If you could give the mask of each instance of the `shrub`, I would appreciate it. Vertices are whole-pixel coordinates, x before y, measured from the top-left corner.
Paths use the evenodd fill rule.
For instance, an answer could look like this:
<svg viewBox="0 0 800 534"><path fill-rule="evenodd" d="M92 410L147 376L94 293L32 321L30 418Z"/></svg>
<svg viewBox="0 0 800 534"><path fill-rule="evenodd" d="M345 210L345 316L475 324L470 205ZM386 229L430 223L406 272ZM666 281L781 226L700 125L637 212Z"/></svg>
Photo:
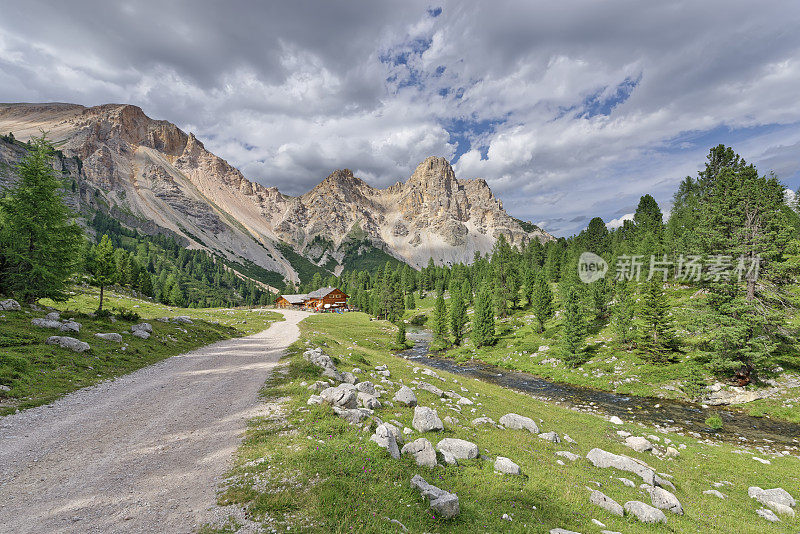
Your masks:
<svg viewBox="0 0 800 534"><path fill-rule="evenodd" d="M126 321L135 322L139 321L141 317L138 313L128 309L124 308L115 308L113 309L114 315L117 319Z"/></svg>
<svg viewBox="0 0 800 534"><path fill-rule="evenodd" d="M720 416L716 414L706 418L705 423L711 430L718 431L723 428L723 422Z"/></svg>

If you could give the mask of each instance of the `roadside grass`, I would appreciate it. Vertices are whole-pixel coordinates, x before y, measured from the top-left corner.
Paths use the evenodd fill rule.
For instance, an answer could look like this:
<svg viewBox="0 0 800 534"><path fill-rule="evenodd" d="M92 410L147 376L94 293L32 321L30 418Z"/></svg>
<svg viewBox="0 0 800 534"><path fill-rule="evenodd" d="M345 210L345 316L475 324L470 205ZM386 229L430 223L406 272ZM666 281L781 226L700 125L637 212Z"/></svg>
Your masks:
<svg viewBox="0 0 800 534"><path fill-rule="evenodd" d="M63 333L55 329L32 327L31 319L45 316L49 309L37 311L26 307L16 312L0 312L0 385L8 387L10 391L0 391L0 415L6 415L17 410L48 403L71 391L131 372L169 357L186 352L217 341L245 335L265 329L272 322L281 318L278 313L261 310L206 310L169 308L120 294L113 295L109 300L109 307L123 307L141 314L142 318L137 322L111 318L97 319L87 314L98 306L93 293L80 291L66 303L49 303L61 312L61 319L71 318L82 324L80 333ZM87 342L91 347L90 351L82 354L44 343L52 335L65 335ZM153 326L153 333L147 341L131 335L130 329L133 323L147 321ZM178 324L159 322L156 317L187 315L193 318L194 324ZM97 338L94 333L121 333L124 341L120 343Z"/></svg>
<svg viewBox="0 0 800 534"><path fill-rule="evenodd" d="M699 321L708 313L705 295L697 295L694 288L671 287L668 291L677 336L681 343L680 352L675 353L672 361L665 364L653 363L633 348L620 344L608 318L594 321L589 326L584 355L586 361L574 368L558 360L562 326L558 317L548 321L542 334L537 332L535 316L530 309L516 309L507 317L496 321L498 340L494 346L475 348L469 337L469 331L461 347L450 347L438 355L462 362L474 359L508 369L527 372L552 381L633 395L685 400L693 400L704 392L705 386L718 380L698 361L702 345L706 340ZM793 422L800 422L800 388L796 386L766 399L738 407L754 415L777 418ZM783 367L786 372L784 378L800 377L800 358L790 350L775 358L775 364ZM430 296L419 303L417 309L406 312L405 318L409 319L422 313L429 313L434 301ZM797 314L791 313L787 315L787 326L797 330ZM763 377L769 379L781 379L778 375Z"/></svg>
<svg viewBox="0 0 800 534"><path fill-rule="evenodd" d="M573 411L501 387L437 370L440 379L414 372L414 364L390 353L395 328L385 321L371 321L362 313L311 316L301 323L301 340L290 348L283 373L274 373L263 389L264 399L283 408L251 421L226 485L219 492L219 504L245 507L247 518L277 532L400 532L388 519L400 521L411 532L547 532L555 526L581 532L600 531L591 518L601 520L609 530L628 533L661 532L796 532L800 526L800 520L783 518L783 522L773 526L755 514L760 505L746 495L748 486L782 487L797 497L800 493L800 460L796 448L790 456L770 456L771 465L758 464L751 456L764 454L725 444L707 444L690 437L665 433L633 423L616 426L597 416ZM387 364L392 380L380 402L389 401L400 385L419 379L472 398L474 406L461 406L417 388L418 404L435 408L443 420L447 414L458 419L456 424L445 423L444 432L412 433L405 442L424 436L434 444L446 436L475 441L485 459L461 462L460 466L420 468L408 456L395 460L368 439L372 433L346 423L326 407L305 405L310 393L305 385L320 379L320 371L301 358L305 348L321 346L343 372L356 367L366 370L358 378L380 383L372 368ZM629 500L651 501L638 485L642 481L627 473L593 467L585 458L559 465L555 451L571 451L584 457L594 447L644 460L661 473L671 474L686 515L667 514L669 524L653 526L614 516L588 502L589 488L598 488L621 504ZM528 432L471 426L472 419L486 415L496 420L509 411L532 417L543 430L571 436L578 444L552 444ZM448 522L436 517L408 483L414 474L421 474L428 482L459 495L461 514ZM660 459L648 453L639 454L624 446L615 431L624 429L637 435L654 434L686 446L677 459ZM374 412L383 421L395 420L411 429L413 408L384 406ZM494 474L492 458L506 455L522 467L523 477ZM727 480L733 484L721 489L727 500L701 493L715 482ZM638 487L627 488L616 477L633 478ZM206 532L222 531L208 526Z"/></svg>

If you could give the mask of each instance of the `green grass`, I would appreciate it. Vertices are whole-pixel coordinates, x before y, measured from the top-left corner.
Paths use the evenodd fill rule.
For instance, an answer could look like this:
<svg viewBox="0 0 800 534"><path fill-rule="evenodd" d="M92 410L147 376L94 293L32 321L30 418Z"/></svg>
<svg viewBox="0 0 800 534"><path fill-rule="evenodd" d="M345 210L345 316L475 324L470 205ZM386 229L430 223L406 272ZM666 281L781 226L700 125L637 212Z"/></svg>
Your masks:
<svg viewBox="0 0 800 534"><path fill-rule="evenodd" d="M760 506L746 495L748 486L782 487L794 495L800 496L800 460L795 456L771 458L771 466L757 463L750 457L763 454L723 444L704 444L690 437L661 433L632 424L617 427L594 415L576 412L494 385L436 370L445 381L424 377L430 383L471 397L475 403L458 413L448 408L446 401L417 389L419 404L436 408L443 419L447 414L458 418L458 424L445 424L445 432L424 434L435 445L442 437L456 437L476 442L485 457L508 456L522 467L525 477L495 475L492 461L473 460L456 467L420 468L407 457L395 460L369 440L369 434L335 416L329 407L306 406L310 393L304 384L320 379L319 370L303 361L301 353L307 346L320 346L337 361L340 371L359 367L368 371L359 378L379 383L367 373L376 365L387 364L394 383L380 401L390 400L400 383L424 378L413 370L414 365L389 352L395 328L383 321L370 321L363 313L312 316L301 323L301 341L292 346L283 371L274 373L263 392L266 399L283 407L251 421L226 487L219 494L220 504L245 506L249 518L279 532L398 532L385 518L397 519L412 532L547 532L555 526L586 533L601 530L590 522L597 517L610 530L628 533L675 532L796 532L800 527L800 519L786 519L775 528L754 514ZM611 515L589 503L587 486L597 487L619 502L650 499L637 488L626 488L615 476L635 477L611 470L594 468L585 458L558 466L554 452L565 449L584 456L593 446L643 459L662 473L673 475L686 516L668 515L668 525L655 527ZM527 432L470 426L471 419L486 415L496 420L509 411L539 420L541 429L570 435L578 445L548 443ZM460 497L461 514L451 522L435 518L416 492L408 487L414 473ZM642 436L652 433L686 446L676 460L664 460L626 448L615 432L621 428ZM377 409L375 415L410 428L414 409L399 406ZM721 489L728 497L725 501L701 493L723 479L734 484ZM514 518L511 522L500 519L504 513ZM415 431L406 441L422 436Z"/></svg>
<svg viewBox="0 0 800 534"><path fill-rule="evenodd" d="M61 319L72 318L83 325L79 333L62 333L56 330L32 327L30 319L44 316L49 310L38 311L26 308L17 312L0 312L0 384L11 388L9 392L0 391L0 415L50 402L71 391L128 373L166 358L221 340L261 331L280 317L278 313L254 309L186 309L169 307L111 292L105 305L108 309L124 307L141 315L139 322L146 321L153 325L153 335L145 341L130 334L131 321L92 318L88 314L97 308L97 293L91 289L78 291L69 301L57 304L45 300L41 304L54 306L61 311ZM81 354L43 343L52 335L65 335L90 343L91 351ZM156 318L187 315L195 319L194 324L186 325L161 322ZM95 333L121 332L124 339L122 344L94 337Z"/></svg>

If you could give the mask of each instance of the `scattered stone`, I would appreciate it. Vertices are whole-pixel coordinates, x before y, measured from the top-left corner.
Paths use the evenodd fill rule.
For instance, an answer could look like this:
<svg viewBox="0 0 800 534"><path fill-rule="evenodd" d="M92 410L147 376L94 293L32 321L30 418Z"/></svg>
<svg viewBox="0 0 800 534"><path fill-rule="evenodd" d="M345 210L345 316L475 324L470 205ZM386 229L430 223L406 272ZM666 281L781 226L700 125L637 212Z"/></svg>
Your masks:
<svg viewBox="0 0 800 534"><path fill-rule="evenodd" d="M360 368L357 367L353 368L351 372L354 374L359 374L363 373L363 370ZM395 521L397 520L393 520L391 521Z"/></svg>
<svg viewBox="0 0 800 534"><path fill-rule="evenodd" d="M580 533L573 531L560 528L554 528L549 531L549 534L580 534Z"/></svg>
<svg viewBox="0 0 800 534"><path fill-rule="evenodd" d="M494 464L494 468L495 472L506 474L515 475L521 475L522 473L520 466L508 458L499 456L496 460Z"/></svg>
<svg viewBox="0 0 800 534"><path fill-rule="evenodd" d="M60 329L62 325L60 321L56 320L51 320L40 318L35 318L31 320L31 325L41 328L45 328Z"/></svg>
<svg viewBox="0 0 800 534"><path fill-rule="evenodd" d="M624 515L623 507L618 503L603 493L597 490L592 490L591 494L589 499L590 503L594 504L604 509L613 515L622 516Z"/></svg>
<svg viewBox="0 0 800 534"><path fill-rule="evenodd" d="M436 449L443 453L448 453L457 460L476 459L479 454L478 446L474 443L464 440L456 438L444 438L437 444Z"/></svg>
<svg viewBox="0 0 800 534"><path fill-rule="evenodd" d="M393 458L398 459L400 458L400 453L395 436L395 433L390 430L387 423L385 423L377 426L374 434L369 438L379 446L386 449Z"/></svg>
<svg viewBox="0 0 800 534"><path fill-rule="evenodd" d="M635 516L638 520L644 523L666 523L666 516L662 511L654 507L640 501L627 501L624 506L624 510Z"/></svg>
<svg viewBox="0 0 800 534"><path fill-rule="evenodd" d="M325 402L337 407L351 409L355 408L357 404L357 391L353 385L344 383L334 387L329 387L321 391L320 395Z"/></svg>
<svg viewBox="0 0 800 534"><path fill-rule="evenodd" d="M612 416L609 420L609 422L616 425L621 425L625 423L617 416Z"/></svg>
<svg viewBox="0 0 800 534"><path fill-rule="evenodd" d="M80 353L90 350L90 345L75 338L66 336L52 336L46 339L46 343L52 345L57 345L63 348L71 350L75 352Z"/></svg>
<svg viewBox="0 0 800 534"><path fill-rule="evenodd" d="M501 518L503 520L510 521L508 522L512 521L512 518L507 514L505 512Z"/></svg>
<svg viewBox="0 0 800 534"><path fill-rule="evenodd" d="M531 418L512 413L503 415L498 422L507 429L518 430L527 430L532 433L537 434L539 433L539 429L536 423Z"/></svg>
<svg viewBox="0 0 800 534"><path fill-rule="evenodd" d="M587 454L587 458L595 467L606 468L615 468L624 471L630 472L642 478L645 483L649 485L656 485L656 474L654 470L642 462L626 456L613 454L598 448L594 448Z"/></svg>
<svg viewBox="0 0 800 534"><path fill-rule="evenodd" d="M566 434L565 433L562 437L562 440L565 442L572 444L577 444L577 442L568 435Z"/></svg>
<svg viewBox="0 0 800 534"><path fill-rule="evenodd" d="M459 405L473 405L474 403L470 399L466 397L463 397L459 399L458 398L457 403Z"/></svg>
<svg viewBox="0 0 800 534"><path fill-rule="evenodd" d="M52 311L45 315L45 319L47 320L54 321L59 321L60 319L60 313L56 311Z"/></svg>
<svg viewBox="0 0 800 534"><path fill-rule="evenodd" d="M417 405L417 399L413 391L407 386L403 385L397 392L393 397L393 401L394 401L409 407L413 407Z"/></svg>
<svg viewBox="0 0 800 534"><path fill-rule="evenodd" d="M420 432L425 432L444 429L442 422L437 413L434 409L428 407L416 406L415 409L412 424L413 428Z"/></svg>
<svg viewBox="0 0 800 534"><path fill-rule="evenodd" d="M606 525L600 521L596 519L592 518L592 523L599 527L604 528Z"/></svg>
<svg viewBox="0 0 800 534"><path fill-rule="evenodd" d="M109 341L121 343L123 340L122 336L118 333L96 333L95 336L96 337Z"/></svg>
<svg viewBox="0 0 800 534"><path fill-rule="evenodd" d="M771 510L762 508L762 509L757 510L757 514L763 518L771 522L780 522L780 520L775 513Z"/></svg>
<svg viewBox="0 0 800 534"><path fill-rule="evenodd" d="M473 419L472 422L471 422L473 426L477 426L487 424L493 426L497 426L497 423L492 419L488 417L478 417L480 418Z"/></svg>
<svg viewBox="0 0 800 534"><path fill-rule="evenodd" d="M321 396L317 395L311 395L307 401L307 405L321 405L324 401L324 400Z"/></svg>
<svg viewBox="0 0 800 534"><path fill-rule="evenodd" d="M334 405L332 408L337 415L352 424L358 424L371 415L369 410L363 409L344 409Z"/></svg>
<svg viewBox="0 0 800 534"><path fill-rule="evenodd" d="M752 459L757 461L765 465L771 465L771 462L772 461L753 456Z"/></svg>
<svg viewBox="0 0 800 534"><path fill-rule="evenodd" d="M361 406L372 410L380 408L381 404L379 400L373 395L367 393L361 392L357 392L357 403Z"/></svg>
<svg viewBox="0 0 800 534"><path fill-rule="evenodd" d="M458 423L458 419L448 415L449 416L445 416L443 420L446 424L450 426L454 426Z"/></svg>
<svg viewBox="0 0 800 534"><path fill-rule="evenodd" d="M194 324L192 319L188 316L176 316L172 318L173 323L186 324Z"/></svg>
<svg viewBox="0 0 800 534"><path fill-rule="evenodd" d="M360 382L356 385L356 389L360 392L368 394L368 395L377 396L375 387L373 383L369 381Z"/></svg>
<svg viewBox="0 0 800 534"><path fill-rule="evenodd" d="M782 488L775 488L765 490L759 487L753 486L748 489L748 495L773 511L780 514L794 517L795 513L792 508L796 506L796 501L787 491Z"/></svg>
<svg viewBox="0 0 800 534"><path fill-rule="evenodd" d="M143 330L133 330L132 333L133 336L143 339L148 339L151 335L151 334Z"/></svg>
<svg viewBox="0 0 800 534"><path fill-rule="evenodd" d="M8 299L0 301L0 310L7 311L21 311L21 307L17 300L11 299Z"/></svg>
<svg viewBox="0 0 800 534"><path fill-rule="evenodd" d="M624 485L628 487L635 487L635 483L631 480L623 477L621 477L617 479L620 480L623 484Z"/></svg>
<svg viewBox="0 0 800 534"><path fill-rule="evenodd" d="M80 332L81 324L72 320L68 320L61 323L60 330L63 332L73 332L77 333Z"/></svg>
<svg viewBox="0 0 800 534"><path fill-rule="evenodd" d="M417 386L418 388L429 392L439 397L444 397L444 391L437 387L427 383L427 382L420 381Z"/></svg>
<svg viewBox="0 0 800 534"><path fill-rule="evenodd" d="M562 441L559 437L556 432L552 431L551 432L541 433L537 436L540 438L549 441L553 443L559 443Z"/></svg>
<svg viewBox="0 0 800 534"><path fill-rule="evenodd" d="M707 490L703 491L703 494L710 495L714 496L720 499L726 499L725 495L720 492L719 491L714 489L709 489L711 490Z"/></svg>
<svg viewBox="0 0 800 534"><path fill-rule="evenodd" d="M581 457L580 456L571 452L567 451L557 451L555 454L558 456L563 457L571 461L575 461L579 459Z"/></svg>
<svg viewBox="0 0 800 534"><path fill-rule="evenodd" d="M431 509L438 513L443 519L449 519L456 516L460 512L458 498L456 494L450 493L428 483L420 475L414 475L410 483L412 488L416 489L429 501Z"/></svg>
<svg viewBox="0 0 800 534"><path fill-rule="evenodd" d="M668 448L667 446L665 457L668 458L676 458L680 455L679 451L675 448L670 446Z"/></svg>
<svg viewBox="0 0 800 534"><path fill-rule="evenodd" d="M153 330L151 324L145 322L135 325L134 324L131 328L132 331L139 330L145 331L146 332L152 334Z"/></svg>
<svg viewBox="0 0 800 534"><path fill-rule="evenodd" d="M436 451L434 449L432 444L426 438L419 438L403 446L400 454L410 454L414 459L418 466L429 467L435 467L437 463Z"/></svg>
<svg viewBox="0 0 800 534"><path fill-rule="evenodd" d="M643 437L630 436L625 439L625 445L638 452L642 453L653 449L653 445L647 439Z"/></svg>
<svg viewBox="0 0 800 534"><path fill-rule="evenodd" d="M665 489L658 487L649 487L645 490L650 494L652 505L662 510L666 510L678 515L683 515L684 512L681 504L675 495Z"/></svg>
<svg viewBox="0 0 800 534"><path fill-rule="evenodd" d="M618 435L623 438L626 438L632 435L631 433L623 430L620 430L616 432L617 434Z"/></svg>
<svg viewBox="0 0 800 534"><path fill-rule="evenodd" d="M350 384L355 384L358 380L353 373L347 372L342 372L341 375L341 381Z"/></svg>

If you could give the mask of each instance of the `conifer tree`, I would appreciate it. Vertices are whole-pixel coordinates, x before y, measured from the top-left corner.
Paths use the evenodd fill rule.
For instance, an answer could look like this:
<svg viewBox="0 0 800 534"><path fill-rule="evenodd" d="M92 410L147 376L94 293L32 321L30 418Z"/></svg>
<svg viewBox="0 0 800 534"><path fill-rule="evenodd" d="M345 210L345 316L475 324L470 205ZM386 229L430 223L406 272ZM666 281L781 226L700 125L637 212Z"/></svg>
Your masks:
<svg viewBox="0 0 800 534"><path fill-rule="evenodd" d="M399 319L398 324L398 329L395 342L399 346L406 346L406 328L405 321Z"/></svg>
<svg viewBox="0 0 800 534"><path fill-rule="evenodd" d="M546 279L543 271L539 271L535 278L535 282L531 296L529 297L533 306L533 310L537 320L538 328L539 333L543 332L546 321L552 317L554 312L553 305L553 296L552 291Z"/></svg>
<svg viewBox="0 0 800 534"><path fill-rule="evenodd" d="M446 343L448 330L448 316L447 309L442 291L440 292L436 300L434 310L434 337L441 343Z"/></svg>
<svg viewBox="0 0 800 534"><path fill-rule="evenodd" d="M19 179L9 190L6 198L0 198L0 293L12 294L21 300L31 303L44 296L58 301L65 300L68 280L78 268L81 257L83 235L80 227L72 221L73 214L63 201L61 194L62 185L52 167L53 147L44 136L30 140L28 153L16 169Z"/></svg>
<svg viewBox="0 0 800 534"><path fill-rule="evenodd" d="M94 255L91 261L92 265L92 283L98 286L100 290L98 311L102 311L103 307L104 292L104 288L116 281L116 273L115 250L108 235L104 235L96 248Z"/></svg>
<svg viewBox="0 0 800 534"><path fill-rule="evenodd" d="M452 292L450 300L450 329L453 336L455 345L459 346L464 338L465 328L467 321L467 307L464 301L461 290L459 289Z"/></svg>
<svg viewBox="0 0 800 534"><path fill-rule="evenodd" d="M634 320L636 304L632 288L633 282L625 281L620 281L616 283L615 302L612 309L612 324L618 340L624 346L629 346L635 340L636 330Z"/></svg>
<svg viewBox="0 0 800 534"><path fill-rule="evenodd" d="M663 281L653 277L646 285L642 296L639 314L642 325L639 332L640 336L639 347L641 351L649 357L652 361L662 363L669 361L671 356L675 349L674 329L667 299L662 288Z"/></svg>
<svg viewBox="0 0 800 534"><path fill-rule="evenodd" d="M472 339L474 346L479 347L493 345L496 341L495 323L492 299L490 289L484 286L479 290L475 300L472 329Z"/></svg>
<svg viewBox="0 0 800 534"><path fill-rule="evenodd" d="M575 287L571 287L567 292L567 297L565 303L562 345L564 356L564 361L571 365L576 366L582 363L582 355L585 342L586 330L581 300L578 292Z"/></svg>
<svg viewBox="0 0 800 534"><path fill-rule="evenodd" d="M416 308L416 304L413 290L406 295L405 309L412 310Z"/></svg>

